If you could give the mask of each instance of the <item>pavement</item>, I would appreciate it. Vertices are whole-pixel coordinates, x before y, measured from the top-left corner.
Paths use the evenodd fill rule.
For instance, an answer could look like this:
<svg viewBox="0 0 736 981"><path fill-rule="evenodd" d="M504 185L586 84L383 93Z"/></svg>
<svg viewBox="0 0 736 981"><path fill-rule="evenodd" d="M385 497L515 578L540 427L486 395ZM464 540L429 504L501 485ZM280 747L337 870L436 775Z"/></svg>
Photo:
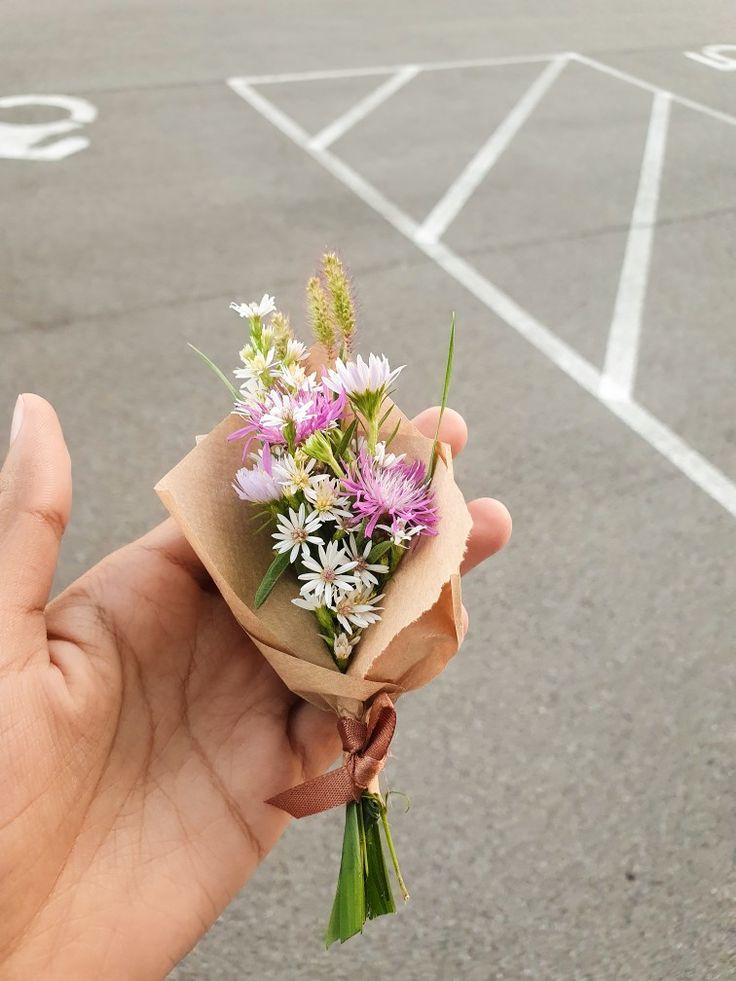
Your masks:
<svg viewBox="0 0 736 981"><path fill-rule="evenodd" d="M339 249L358 283L363 345L408 365L399 399L405 411L417 411L439 391L450 310L457 311L458 345L452 404L467 417L473 436L456 469L468 497L491 494L507 502L516 526L508 550L469 577L464 591L473 626L463 651L437 683L403 701L389 781L412 797L412 810L392 820L413 900L396 916L371 924L365 936L326 954L319 944L336 874L340 816L335 813L294 825L254 878L171 978L175 981L374 979L717 981L736 977L734 810L736 431L734 424L736 189L736 73L722 68L735 46L694 59L685 54L734 41L730 3L454 3L370 4L166 0L157 4L80 0L73 6L5 0L0 96L65 95L81 103L0 107L0 138L3 223L0 269L0 402L8 417L17 391L36 390L51 399L60 413L75 464L75 511L64 545L58 587L162 517L152 485L223 413L222 394L185 347L190 340L221 364L230 362L242 329L227 303L271 293L300 320L303 285L325 247ZM422 243L418 228L495 130L507 126L487 152L497 157L437 243ZM325 149L309 147L309 139L411 63L426 67ZM21 126L65 119L68 110L90 121L36 143ZM532 107L527 95L557 54L574 52ZM250 86L269 103L246 101L226 81L288 75ZM27 159L60 139L82 140L59 159Z"/></svg>

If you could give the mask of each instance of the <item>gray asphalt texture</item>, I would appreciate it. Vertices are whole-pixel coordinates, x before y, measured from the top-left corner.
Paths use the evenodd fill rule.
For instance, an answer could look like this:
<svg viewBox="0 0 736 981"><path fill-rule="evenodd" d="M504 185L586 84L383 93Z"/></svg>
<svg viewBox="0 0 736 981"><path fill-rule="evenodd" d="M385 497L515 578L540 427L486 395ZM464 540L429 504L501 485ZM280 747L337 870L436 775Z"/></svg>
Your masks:
<svg viewBox="0 0 736 981"><path fill-rule="evenodd" d="M473 437L456 468L467 497L490 494L508 502L516 526L507 551L470 576L464 590L473 630L462 652L439 681L403 701L389 778L412 798L411 812L392 821L413 899L398 915L370 925L365 936L325 954L320 941L337 870L341 817L335 812L294 825L240 896L171 977L177 981L338 979L607 979L712 981L736 977L734 770L736 523L731 516L226 87L228 76L575 50L725 112L736 112L736 75L695 63L682 52L734 39L731 3L558 2L300 3L78 0L73 6L5 0L0 94L61 93L91 100L99 112L86 150L55 163L0 160L3 220L0 272L0 403L8 419L17 391L36 390L51 399L60 413L75 464L75 508L61 563L58 587L162 517L152 485L224 413L221 391L185 348L188 339L227 365L242 341L228 302L271 293L300 320L303 284L324 248L339 249L358 285L363 346L410 365L402 379L401 406L416 412L439 390L450 310L459 326L453 405L467 417ZM647 93L571 64L446 235L447 243L592 362L602 363L649 114ZM736 129L675 105L667 150L636 389L639 401L731 477L736 478L734 413L736 193ZM540 68L530 65L422 75L337 144L335 151L417 220L425 215ZM379 78L273 86L269 95L311 132L326 124L379 82ZM3 121L38 121L58 112L4 110Z"/></svg>

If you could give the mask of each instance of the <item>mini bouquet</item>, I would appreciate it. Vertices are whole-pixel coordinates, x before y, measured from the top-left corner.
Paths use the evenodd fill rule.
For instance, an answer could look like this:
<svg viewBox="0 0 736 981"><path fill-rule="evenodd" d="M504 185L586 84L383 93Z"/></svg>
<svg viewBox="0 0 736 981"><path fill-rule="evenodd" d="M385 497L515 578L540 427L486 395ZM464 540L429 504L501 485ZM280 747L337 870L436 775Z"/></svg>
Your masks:
<svg viewBox="0 0 736 981"><path fill-rule="evenodd" d="M345 829L337 889L326 936L327 945L362 932L365 920L396 911L384 842L403 898L408 898L391 834L386 801L378 784L396 724L394 704L401 693L425 684L443 669L463 639L459 570L472 520L454 480L449 448L420 434L392 401L392 388L404 366L392 369L384 355L355 355L356 322L351 287L339 257L328 253L306 289L315 342L310 350L294 337L288 319L266 294L260 302L230 305L251 328L235 374L239 389L204 356L232 393L234 410L157 485L158 493L199 556L242 626L291 691L336 716L344 750L344 766L277 795L268 802L299 818L345 804ZM452 324L442 404L446 403L455 341Z"/></svg>

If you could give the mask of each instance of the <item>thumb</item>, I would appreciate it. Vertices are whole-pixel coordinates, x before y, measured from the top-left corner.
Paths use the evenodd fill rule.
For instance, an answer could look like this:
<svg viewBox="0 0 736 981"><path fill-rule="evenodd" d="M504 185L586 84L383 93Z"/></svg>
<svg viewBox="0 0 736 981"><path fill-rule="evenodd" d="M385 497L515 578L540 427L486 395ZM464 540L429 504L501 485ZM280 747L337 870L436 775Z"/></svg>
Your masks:
<svg viewBox="0 0 736 981"><path fill-rule="evenodd" d="M72 484L70 459L58 418L50 404L37 395L25 394L18 397L12 421L10 447L0 475L0 633L3 638L9 629L14 635L30 621L41 618L48 599L57 562L61 539L70 516ZM0 644L0 661L4 660L5 645Z"/></svg>

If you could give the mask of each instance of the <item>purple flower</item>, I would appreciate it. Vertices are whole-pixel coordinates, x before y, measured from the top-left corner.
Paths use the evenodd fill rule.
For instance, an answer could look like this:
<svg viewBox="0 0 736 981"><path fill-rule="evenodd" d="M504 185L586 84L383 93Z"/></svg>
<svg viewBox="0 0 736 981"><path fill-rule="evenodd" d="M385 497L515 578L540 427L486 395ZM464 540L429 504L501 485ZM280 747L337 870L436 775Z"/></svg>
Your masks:
<svg viewBox="0 0 736 981"><path fill-rule="evenodd" d="M271 445L284 445L288 444L287 429L291 430L294 447L300 445L315 432L333 428L345 408L347 397L344 392L334 397L327 387L308 384L294 392L283 392L276 389L270 391L262 401L240 402L235 403L235 412L246 420L246 425L230 434L227 440L246 439L242 459L247 457L250 445L255 440L261 443L268 456Z"/></svg>
<svg viewBox="0 0 736 981"><path fill-rule="evenodd" d="M279 499L284 491L273 477L259 467L250 469L242 468L237 471L233 484L233 488L241 500L253 502L267 502Z"/></svg>
<svg viewBox="0 0 736 981"><path fill-rule="evenodd" d="M438 516L431 491L425 482L426 467L420 462L411 463L399 461L390 466L382 466L363 449L342 483L345 492L354 498L353 510L368 521L365 532L366 538L371 536L379 520L383 517L389 517L392 526L421 529L422 534L437 535Z"/></svg>

